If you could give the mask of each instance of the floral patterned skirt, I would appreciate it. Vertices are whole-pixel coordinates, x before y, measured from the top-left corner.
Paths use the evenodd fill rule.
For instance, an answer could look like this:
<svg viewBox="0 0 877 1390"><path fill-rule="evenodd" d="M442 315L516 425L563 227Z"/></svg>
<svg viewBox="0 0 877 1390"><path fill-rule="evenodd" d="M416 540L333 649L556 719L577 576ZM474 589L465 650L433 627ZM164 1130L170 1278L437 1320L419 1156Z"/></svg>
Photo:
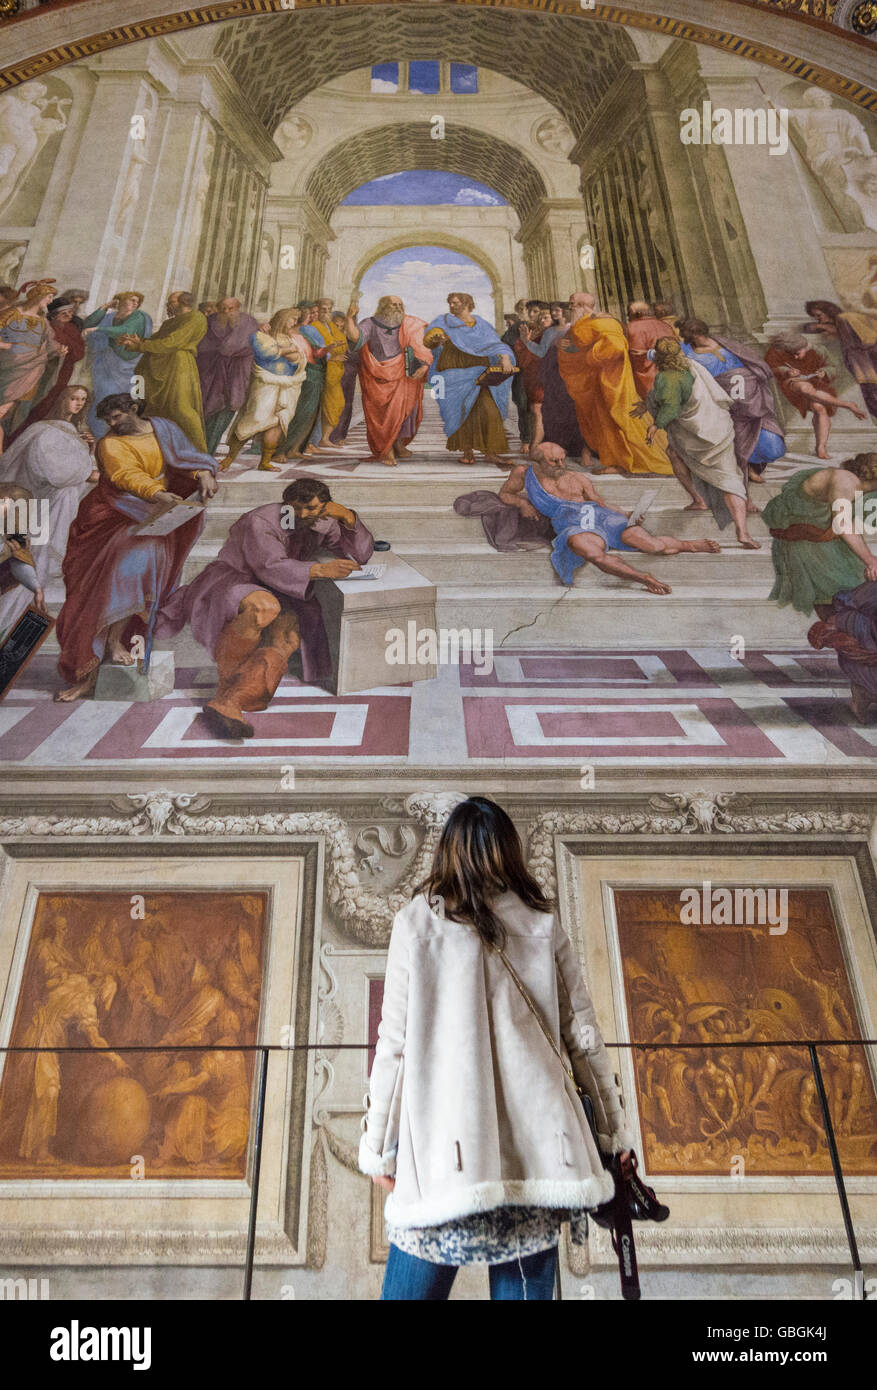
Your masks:
<svg viewBox="0 0 877 1390"><path fill-rule="evenodd" d="M432 1263L454 1265L489 1265L501 1263L558 1246L562 1221L569 1220L571 1225L571 1240L579 1245L587 1240L587 1220L585 1211L568 1212L564 1210L530 1206L501 1206L489 1211L476 1213L435 1226L418 1228L400 1228L388 1225L389 1242L402 1251Z"/></svg>

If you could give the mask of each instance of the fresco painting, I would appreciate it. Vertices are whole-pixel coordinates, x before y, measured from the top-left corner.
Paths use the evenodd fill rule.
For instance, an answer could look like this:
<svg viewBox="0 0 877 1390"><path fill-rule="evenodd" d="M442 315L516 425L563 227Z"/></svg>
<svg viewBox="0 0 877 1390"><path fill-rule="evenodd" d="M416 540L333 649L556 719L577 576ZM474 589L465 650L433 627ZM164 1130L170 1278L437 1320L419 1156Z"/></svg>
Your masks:
<svg viewBox="0 0 877 1390"><path fill-rule="evenodd" d="M877 1021L872 833L877 811L877 96L873 81L874 5L704 1L691 25L666 6L351 4L224 3L118 21L110 3L0 6L0 764L0 989L7 1052L0 1079L0 1261L88 1262L91 1194L116 1193L137 1237L109 1236L93 1287L122 1298L123 1273L160 1265L165 1224L180 1238L168 1296L239 1297L229 1266L256 1253L255 1297L374 1297L387 1252L381 1198L355 1166L360 1100L374 1052L391 921L424 877L444 819L458 798L479 791L505 805L587 971L599 968L601 929L617 933L598 1018L609 1042L650 1044L629 1060L642 1167L680 1222L645 1255L689 1298L695 1265L734 1269L758 1297L764 1188L780 1193L776 1252L797 1298L832 1297L818 1273L847 1259L822 1106L807 1043L817 1039L839 1161L855 1189L862 1250L877 1251L877 1100L872 1039ZM781 838L789 842L788 923L687 921L679 901L703 886L656 875L684 839L728 855L727 881ZM632 878L604 885L603 921L582 921L563 893L566 856L589 840L629 854ZM221 1194L253 1192L253 1114L260 1046L272 1054L262 1203L255 1226ZM265 848L289 861L311 853L301 903L261 890L239 866ZM208 888L162 866L170 853L216 865ZM693 1190L719 1195L727 1231L719 1241ZM866 926L852 947L842 930L854 900ZM188 1223L186 1180L199 1184L201 1228ZM584 1268L564 1246L566 1288ZM26 880L30 864L51 865L52 882ZM803 1179L812 1204L792 1210ZM592 1236L593 1269L608 1258Z"/></svg>
<svg viewBox="0 0 877 1390"><path fill-rule="evenodd" d="M237 1047L256 1041L265 925L265 895L219 894L151 895L141 906L125 893L42 894L37 904L10 1040L11 1047L89 1047L106 1052L97 1058L84 1051L9 1054L0 1088L0 1176L69 1178L127 1176L138 1154L153 1177L234 1177L245 1173L250 1117L251 1057L239 1051L174 1052L174 1046L191 1047L200 1041ZM113 1049L139 1046L159 1049L141 1054Z"/></svg>
<svg viewBox="0 0 877 1390"><path fill-rule="evenodd" d="M642 1042L708 1043L708 1053L658 1049L638 1055L636 1066L646 1153L651 1171L683 1173L728 1172L735 1156L750 1174L783 1173L800 1175L829 1171L830 1163L806 1049L781 1046L785 1040L862 1036L827 893L796 889L788 898L787 932L770 936L770 925L707 924L696 928L680 923L679 891L620 890L615 895L630 1033ZM877 1102L864 1048L828 1046L822 1059L832 1097L839 1146L849 1173L874 1173L877 1162ZM733 1044L753 1040L771 1042L774 1047L748 1051Z"/></svg>

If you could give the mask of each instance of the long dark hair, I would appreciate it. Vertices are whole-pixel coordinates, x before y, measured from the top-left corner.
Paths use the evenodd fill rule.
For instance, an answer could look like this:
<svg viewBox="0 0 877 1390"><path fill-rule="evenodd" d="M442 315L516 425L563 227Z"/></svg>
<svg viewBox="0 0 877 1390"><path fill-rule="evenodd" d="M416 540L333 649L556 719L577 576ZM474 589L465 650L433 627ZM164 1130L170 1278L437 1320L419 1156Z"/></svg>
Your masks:
<svg viewBox="0 0 877 1390"><path fill-rule="evenodd" d="M831 301L821 300L806 301L805 308L805 312L811 316L817 312L823 313L826 317L833 321L843 312L841 306Z"/></svg>
<svg viewBox="0 0 877 1390"><path fill-rule="evenodd" d="M431 904L439 898L441 916L472 925L484 941L491 946L503 947L506 939L505 927L491 907L491 900L511 890L529 907L541 911L549 911L552 905L525 866L520 838L511 819L501 807L487 797L473 796L458 804L448 818L437 846L429 875L413 892L426 894Z"/></svg>

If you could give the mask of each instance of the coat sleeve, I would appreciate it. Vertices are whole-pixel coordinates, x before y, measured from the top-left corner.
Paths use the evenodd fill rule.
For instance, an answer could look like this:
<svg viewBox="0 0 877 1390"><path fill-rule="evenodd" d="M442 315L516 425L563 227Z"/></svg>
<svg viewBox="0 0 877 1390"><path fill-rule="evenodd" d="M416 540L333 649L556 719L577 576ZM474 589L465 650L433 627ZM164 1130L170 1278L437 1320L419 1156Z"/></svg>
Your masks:
<svg viewBox="0 0 877 1390"><path fill-rule="evenodd" d="M561 1033L577 1083L589 1094L594 1102L600 1146L605 1152L617 1153L633 1147L633 1139L626 1126L622 1097L599 1028L591 997L569 940L560 923L555 918L554 931L555 960L557 970Z"/></svg>
<svg viewBox="0 0 877 1390"><path fill-rule="evenodd" d="M398 1142L398 1110L401 1094L402 1069L407 1017L409 972L406 924L397 917L393 926L387 960L381 1021L366 1102L367 1110L361 1123L362 1133L358 1158L360 1170L370 1176L391 1176L395 1173Z"/></svg>

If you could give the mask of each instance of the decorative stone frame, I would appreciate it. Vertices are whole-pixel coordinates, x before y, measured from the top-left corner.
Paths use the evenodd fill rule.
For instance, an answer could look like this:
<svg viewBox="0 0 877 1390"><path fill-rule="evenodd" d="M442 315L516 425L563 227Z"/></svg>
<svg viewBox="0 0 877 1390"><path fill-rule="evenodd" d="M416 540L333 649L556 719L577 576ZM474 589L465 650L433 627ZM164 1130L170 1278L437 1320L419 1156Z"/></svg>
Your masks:
<svg viewBox="0 0 877 1390"><path fill-rule="evenodd" d="M612 898L616 886L659 887L697 882L702 877L756 886L773 884L828 890L865 1036L876 1036L873 1025L877 1015L877 958L873 930L877 900L877 878L867 845L839 839L808 840L806 848L787 838L765 840L759 835L720 844L701 836L654 846L633 838L622 843L559 834L555 843L559 878L558 908L584 964L605 1036L628 1042L629 1036ZM847 1264L850 1258L832 1174L808 1177L704 1175L650 1177L643 1162L645 1180L656 1181L674 1216L667 1225L637 1227L638 1256L643 1266L690 1264ZM845 1177L863 1260L877 1256L877 1177ZM620 1048L616 1057L632 1128L638 1133L632 1052ZM615 1258L602 1229L592 1228L589 1245L592 1265L612 1264ZM815 1221L803 1226L799 1216L802 1200L811 1205ZM873 1079L877 1065L877 1048L864 1049ZM707 1220L712 1210L726 1217L719 1225ZM653 866L644 876L643 857ZM624 861L632 861L629 878Z"/></svg>
<svg viewBox="0 0 877 1390"><path fill-rule="evenodd" d="M294 1265L306 1262L310 1164L309 1117L313 1102L314 1071L310 1052L294 1046L315 1039L321 914L317 890L322 874L322 845L315 836L291 836L283 842L220 844L199 836L186 841L158 837L79 841L75 835L46 842L6 839L0 911L0 1041L8 1041L38 893L127 888L148 897L150 892L265 889L270 893L258 1040L285 1049L270 1053L266 1082L266 1104L256 1249L260 1263ZM251 1122L246 1179L5 1179L0 1182L0 1261L4 1264L193 1264L243 1267L254 1160L254 1126ZM252 1117L256 1101L257 1065L251 1090Z"/></svg>

